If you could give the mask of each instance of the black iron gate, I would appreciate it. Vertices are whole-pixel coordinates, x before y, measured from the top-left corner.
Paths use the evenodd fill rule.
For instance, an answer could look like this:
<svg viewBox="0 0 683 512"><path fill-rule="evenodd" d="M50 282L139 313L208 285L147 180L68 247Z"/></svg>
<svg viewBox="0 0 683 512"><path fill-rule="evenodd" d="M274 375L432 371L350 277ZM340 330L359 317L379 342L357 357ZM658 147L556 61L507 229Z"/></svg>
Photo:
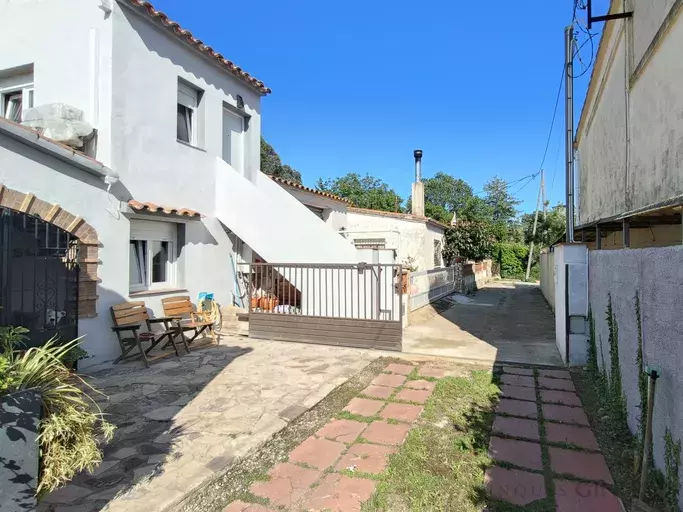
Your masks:
<svg viewBox="0 0 683 512"><path fill-rule="evenodd" d="M27 346L39 346L56 335L66 341L78 336L78 241L68 232L38 218L0 206L0 326L25 326L29 331Z"/></svg>

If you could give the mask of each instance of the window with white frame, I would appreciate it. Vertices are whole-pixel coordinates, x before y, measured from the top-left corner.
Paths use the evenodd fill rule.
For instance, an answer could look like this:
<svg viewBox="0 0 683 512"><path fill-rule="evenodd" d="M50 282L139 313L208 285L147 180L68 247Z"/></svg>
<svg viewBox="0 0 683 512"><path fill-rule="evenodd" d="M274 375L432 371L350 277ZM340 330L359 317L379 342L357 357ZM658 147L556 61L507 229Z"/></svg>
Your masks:
<svg viewBox="0 0 683 512"><path fill-rule="evenodd" d="M441 267L442 265L442 244L441 240L434 240L433 242L434 248L434 252L433 259L434 267Z"/></svg>
<svg viewBox="0 0 683 512"><path fill-rule="evenodd" d="M16 123L21 123L23 116L25 110L34 106L34 92L32 79L32 75L19 75L19 76L0 78L0 116L4 117Z"/></svg>
<svg viewBox="0 0 683 512"><path fill-rule="evenodd" d="M131 220L131 231L129 249L129 283L131 291L139 291L171 288L176 286L177 266L176 252L177 248L177 227L175 223L168 222L141 220Z"/></svg>
<svg viewBox="0 0 683 512"><path fill-rule="evenodd" d="M202 92L181 81L178 81L177 109L177 140L194 146L198 146L198 139L199 107Z"/></svg>

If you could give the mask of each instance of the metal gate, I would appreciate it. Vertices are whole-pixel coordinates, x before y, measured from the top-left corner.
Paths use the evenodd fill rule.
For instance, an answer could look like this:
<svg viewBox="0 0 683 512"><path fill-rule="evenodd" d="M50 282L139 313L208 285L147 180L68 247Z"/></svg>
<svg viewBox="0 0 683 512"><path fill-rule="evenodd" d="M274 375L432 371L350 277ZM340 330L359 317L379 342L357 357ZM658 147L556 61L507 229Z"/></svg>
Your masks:
<svg viewBox="0 0 683 512"><path fill-rule="evenodd" d="M0 206L0 326L23 326L29 329L27 346L39 346L56 335L65 340L70 340L78 336L78 280L79 268L77 262L78 241L70 233L36 217Z"/></svg>
<svg viewBox="0 0 683 512"><path fill-rule="evenodd" d="M249 337L388 350L401 350L402 330L402 277L401 265L385 264L287 264L253 263L249 265Z"/></svg>

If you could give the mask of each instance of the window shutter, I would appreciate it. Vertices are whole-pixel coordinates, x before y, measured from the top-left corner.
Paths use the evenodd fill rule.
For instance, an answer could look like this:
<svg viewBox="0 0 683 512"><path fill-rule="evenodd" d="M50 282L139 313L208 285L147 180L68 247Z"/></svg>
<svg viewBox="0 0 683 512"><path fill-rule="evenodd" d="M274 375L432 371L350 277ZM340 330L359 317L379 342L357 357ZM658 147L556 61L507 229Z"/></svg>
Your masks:
<svg viewBox="0 0 683 512"><path fill-rule="evenodd" d="M182 83L178 83L178 98L177 102L182 105L192 108L196 108L198 101L197 102L198 94L196 90Z"/></svg>
<svg viewBox="0 0 683 512"><path fill-rule="evenodd" d="M175 223L158 221L138 220L131 220L131 231L130 240L143 240L166 241L171 242L175 241L175 237L177 232L177 227Z"/></svg>

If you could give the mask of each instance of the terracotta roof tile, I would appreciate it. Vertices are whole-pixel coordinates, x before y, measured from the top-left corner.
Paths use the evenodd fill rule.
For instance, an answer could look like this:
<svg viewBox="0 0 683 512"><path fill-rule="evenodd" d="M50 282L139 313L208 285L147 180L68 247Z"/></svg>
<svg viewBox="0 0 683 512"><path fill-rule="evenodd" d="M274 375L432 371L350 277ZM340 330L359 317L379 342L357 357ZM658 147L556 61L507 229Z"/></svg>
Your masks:
<svg viewBox="0 0 683 512"><path fill-rule="evenodd" d="M333 194L327 192L321 191L308 187L296 182L278 177L274 176L268 176L273 180L281 184L302 190L311 193L332 199L345 203L350 204L352 203L349 200Z"/></svg>
<svg viewBox="0 0 683 512"><path fill-rule="evenodd" d="M203 53L212 57L234 75L242 79L263 94L267 94L271 93L271 89L267 87L264 83L243 70L232 62L224 58L222 54L218 53L214 49L195 37L190 31L181 27L177 22L170 20L166 14L155 9L153 5L148 1L144 0L124 0L147 15L154 20L158 20L162 24L169 29L173 31L178 38L184 40L194 47L198 52Z"/></svg>
<svg viewBox="0 0 683 512"><path fill-rule="evenodd" d="M174 208L149 202L142 202L135 200L129 200L128 205L134 210L138 212L146 212L156 213L160 211L167 215L172 215L174 214L183 217L193 217L200 218L201 214L193 210L185 208Z"/></svg>

